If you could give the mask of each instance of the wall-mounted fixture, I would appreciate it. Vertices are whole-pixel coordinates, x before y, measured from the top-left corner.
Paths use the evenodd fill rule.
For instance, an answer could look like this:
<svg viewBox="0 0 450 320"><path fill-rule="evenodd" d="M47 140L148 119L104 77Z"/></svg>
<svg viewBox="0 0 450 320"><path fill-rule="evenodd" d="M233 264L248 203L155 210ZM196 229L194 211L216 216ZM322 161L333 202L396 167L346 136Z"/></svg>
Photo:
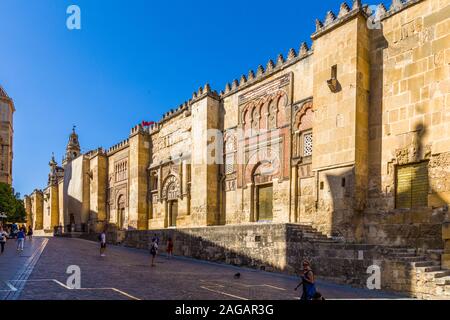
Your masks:
<svg viewBox="0 0 450 320"><path fill-rule="evenodd" d="M328 81L327 79L327 83L330 89L333 93L340 91L340 85L337 79L337 65L333 65L331 68L331 77Z"/></svg>

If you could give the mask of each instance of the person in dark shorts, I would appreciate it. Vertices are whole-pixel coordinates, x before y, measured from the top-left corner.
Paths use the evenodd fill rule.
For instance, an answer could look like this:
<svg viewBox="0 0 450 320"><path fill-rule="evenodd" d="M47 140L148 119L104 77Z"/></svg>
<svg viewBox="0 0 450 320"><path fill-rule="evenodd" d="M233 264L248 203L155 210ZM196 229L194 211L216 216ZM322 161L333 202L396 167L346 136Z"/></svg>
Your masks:
<svg viewBox="0 0 450 320"><path fill-rule="evenodd" d="M150 247L150 253L152 257L151 265L152 267L156 266L154 264L155 258L157 254L158 249L158 245L156 240L155 240L153 241L152 242L152 243Z"/></svg>
<svg viewBox="0 0 450 320"><path fill-rule="evenodd" d="M27 235L29 240L32 240L33 233L33 229L31 225L30 227L29 225Z"/></svg>
<svg viewBox="0 0 450 320"><path fill-rule="evenodd" d="M172 256L173 258L173 252L174 244L172 238L169 237L167 245L167 257L169 260Z"/></svg>
<svg viewBox="0 0 450 320"><path fill-rule="evenodd" d="M302 293L301 300L312 300L316 293L315 280L315 278L311 268L310 262L304 259L303 264L303 271L301 277L302 281L300 283L295 289L296 290L302 285L303 285L303 289Z"/></svg>
<svg viewBox="0 0 450 320"><path fill-rule="evenodd" d="M106 234L104 230L100 235L99 237L100 243L100 253L101 257L105 257L106 245Z"/></svg>

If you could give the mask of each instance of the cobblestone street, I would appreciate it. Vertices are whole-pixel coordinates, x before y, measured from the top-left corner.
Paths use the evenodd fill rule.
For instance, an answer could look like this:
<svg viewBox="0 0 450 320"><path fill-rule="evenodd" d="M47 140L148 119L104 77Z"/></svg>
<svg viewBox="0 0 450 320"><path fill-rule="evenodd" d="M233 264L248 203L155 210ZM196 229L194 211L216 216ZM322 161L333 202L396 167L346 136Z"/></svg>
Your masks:
<svg viewBox="0 0 450 320"><path fill-rule="evenodd" d="M109 246L106 257L100 257L97 243L78 239L56 238L35 238L31 242L27 240L24 253L15 252L15 242L9 241L4 255L0 256L0 276L1 282L0 295L2 299L40 300L91 299L153 299L157 300L188 299L261 299L297 299L298 293L293 290L299 281L294 277L177 257L169 260L163 255L157 257L156 266L151 268L148 251L113 246ZM402 298L391 294L360 289L318 281L318 289L328 299L365 298ZM70 274L66 274L67 268L72 265L80 266L81 272L81 289L72 290L65 286ZM233 279L238 271L241 275L240 279Z"/></svg>

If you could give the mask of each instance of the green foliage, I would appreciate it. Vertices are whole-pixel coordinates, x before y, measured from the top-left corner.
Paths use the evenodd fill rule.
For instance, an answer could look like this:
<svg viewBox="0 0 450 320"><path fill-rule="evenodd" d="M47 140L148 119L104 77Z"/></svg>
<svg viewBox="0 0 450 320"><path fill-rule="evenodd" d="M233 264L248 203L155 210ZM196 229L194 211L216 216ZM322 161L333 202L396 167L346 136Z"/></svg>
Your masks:
<svg viewBox="0 0 450 320"><path fill-rule="evenodd" d="M7 220L11 222L25 222L26 214L23 201L20 198L20 193L14 193L13 188L9 185L4 183L0 183L0 212L4 213L8 216Z"/></svg>

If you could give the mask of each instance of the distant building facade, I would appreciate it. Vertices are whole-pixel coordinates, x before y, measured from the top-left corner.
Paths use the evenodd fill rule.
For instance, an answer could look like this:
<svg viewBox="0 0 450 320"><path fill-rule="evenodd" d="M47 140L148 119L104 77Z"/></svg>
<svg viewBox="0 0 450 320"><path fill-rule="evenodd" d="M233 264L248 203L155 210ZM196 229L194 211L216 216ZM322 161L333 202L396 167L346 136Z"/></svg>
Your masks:
<svg viewBox="0 0 450 320"><path fill-rule="evenodd" d="M12 186L12 177L13 155L13 136L14 132L13 125L13 115L15 111L15 107L12 99L8 95L4 89L0 85L0 182L6 183Z"/></svg>
<svg viewBox="0 0 450 320"><path fill-rule="evenodd" d="M317 20L311 50L304 42L298 51L291 49L286 57L281 55L229 84L219 94L206 85L198 89L189 101L166 113L158 123L133 128L128 138L107 150L100 149L82 154L75 129L70 136L64 161L60 167L52 157L47 187L25 198L36 228L51 229L59 225L70 231L101 231L106 226L122 230L137 230L262 223L308 224L326 235L342 237L351 241L379 242L400 245L415 243L429 247L440 247L441 235L440 226L446 217L450 200L450 61L448 0L403 1L395 1L390 10L381 5L377 9L378 27L370 25L370 10L359 1L341 5L338 16L329 11L324 22Z"/></svg>

